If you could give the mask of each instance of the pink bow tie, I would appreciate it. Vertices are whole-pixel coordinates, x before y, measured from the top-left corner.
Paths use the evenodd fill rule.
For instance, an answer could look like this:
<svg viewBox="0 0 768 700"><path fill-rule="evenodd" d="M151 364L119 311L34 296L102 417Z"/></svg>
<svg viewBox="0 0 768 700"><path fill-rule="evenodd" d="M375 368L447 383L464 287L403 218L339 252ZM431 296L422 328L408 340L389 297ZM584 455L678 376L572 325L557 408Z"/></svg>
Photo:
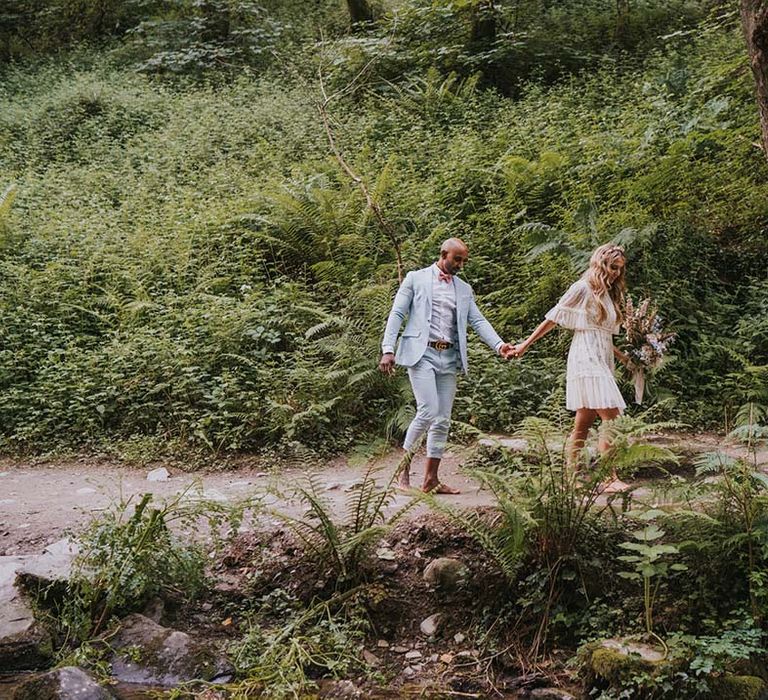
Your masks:
<svg viewBox="0 0 768 700"><path fill-rule="evenodd" d="M451 283L452 279L452 275L439 271L439 281L448 282L446 283Z"/></svg>

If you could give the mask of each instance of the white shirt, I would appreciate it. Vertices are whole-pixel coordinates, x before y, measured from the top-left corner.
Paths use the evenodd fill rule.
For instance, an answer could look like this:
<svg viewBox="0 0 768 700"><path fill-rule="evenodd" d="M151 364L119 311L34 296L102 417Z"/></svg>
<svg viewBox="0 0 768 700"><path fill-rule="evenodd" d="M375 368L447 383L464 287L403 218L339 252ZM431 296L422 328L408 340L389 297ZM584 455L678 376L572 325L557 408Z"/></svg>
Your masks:
<svg viewBox="0 0 768 700"><path fill-rule="evenodd" d="M448 282L439 279L441 271L435 262L432 266L432 307L430 323L429 341L445 341L456 344L458 339L457 334L456 307L456 291L453 279Z"/></svg>

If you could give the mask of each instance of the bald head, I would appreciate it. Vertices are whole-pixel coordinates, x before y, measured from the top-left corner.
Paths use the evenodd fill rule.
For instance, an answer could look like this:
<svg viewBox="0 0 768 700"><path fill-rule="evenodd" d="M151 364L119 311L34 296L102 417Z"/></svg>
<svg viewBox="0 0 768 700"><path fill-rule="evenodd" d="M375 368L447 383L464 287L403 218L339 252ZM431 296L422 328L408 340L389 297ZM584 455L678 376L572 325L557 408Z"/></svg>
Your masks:
<svg viewBox="0 0 768 700"><path fill-rule="evenodd" d="M440 259L437 264L444 272L451 275L456 274L461 270L468 259L469 251L465 243L459 238L452 237L443 242L440 249Z"/></svg>
<svg viewBox="0 0 768 700"><path fill-rule="evenodd" d="M454 237L445 240L440 247L441 257L445 254L452 251L462 251L466 256L468 253L468 248L464 242L461 239Z"/></svg>

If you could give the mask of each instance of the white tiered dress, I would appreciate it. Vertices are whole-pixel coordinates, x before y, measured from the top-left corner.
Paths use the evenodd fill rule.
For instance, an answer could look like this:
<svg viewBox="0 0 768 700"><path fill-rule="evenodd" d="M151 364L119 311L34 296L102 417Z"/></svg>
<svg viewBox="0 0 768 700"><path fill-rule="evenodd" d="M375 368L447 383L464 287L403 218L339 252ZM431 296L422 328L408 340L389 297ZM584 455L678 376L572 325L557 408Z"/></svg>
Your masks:
<svg viewBox="0 0 768 700"><path fill-rule="evenodd" d="M566 408L573 411L583 408L597 409L616 408L622 413L626 404L619 390L614 376L613 335L619 333L616 311L607 291L600 300L606 312L603 322L597 322L597 301L586 280L580 279L572 285L545 317L563 327L573 330L574 334L568 357L567 372Z"/></svg>

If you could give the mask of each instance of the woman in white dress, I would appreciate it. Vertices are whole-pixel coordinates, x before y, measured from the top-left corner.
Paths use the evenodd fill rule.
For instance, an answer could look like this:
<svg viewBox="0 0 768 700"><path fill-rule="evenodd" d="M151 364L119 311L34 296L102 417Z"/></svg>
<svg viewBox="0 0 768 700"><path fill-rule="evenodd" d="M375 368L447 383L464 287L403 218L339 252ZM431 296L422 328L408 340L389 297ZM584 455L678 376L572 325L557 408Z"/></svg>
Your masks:
<svg viewBox="0 0 768 700"><path fill-rule="evenodd" d="M589 268L567 291L528 338L514 347L509 354L519 358L539 339L557 325L573 330L574 334L568 355L567 372L566 407L576 412L575 423L568 444L568 463L577 470L578 458L592 425L598 416L604 423L613 419L623 412L626 405L614 378L614 357L626 364L628 357L614 346L612 336L618 333L622 317L622 305L625 286L625 255L623 249L613 244L605 244L596 249L591 256ZM599 436L598 450L604 454L611 446L604 431ZM613 473L612 490L625 487Z"/></svg>

